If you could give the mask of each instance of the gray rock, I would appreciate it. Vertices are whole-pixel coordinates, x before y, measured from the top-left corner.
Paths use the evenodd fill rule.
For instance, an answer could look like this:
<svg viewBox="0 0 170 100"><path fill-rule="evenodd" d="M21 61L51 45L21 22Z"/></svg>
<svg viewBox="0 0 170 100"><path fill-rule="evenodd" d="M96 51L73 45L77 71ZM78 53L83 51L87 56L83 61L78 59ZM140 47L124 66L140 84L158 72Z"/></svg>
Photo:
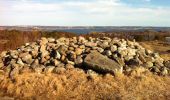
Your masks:
<svg viewBox="0 0 170 100"><path fill-rule="evenodd" d="M61 62L58 60L54 59L54 61L53 61L55 66L58 66Z"/></svg>
<svg viewBox="0 0 170 100"><path fill-rule="evenodd" d="M60 74L62 74L67 70L63 67L56 67L54 70L55 73Z"/></svg>
<svg viewBox="0 0 170 100"><path fill-rule="evenodd" d="M97 51L100 53L104 52L104 49L99 47L97 47Z"/></svg>
<svg viewBox="0 0 170 100"><path fill-rule="evenodd" d="M170 61L166 61L165 63L165 67L169 68L170 70Z"/></svg>
<svg viewBox="0 0 170 100"><path fill-rule="evenodd" d="M28 64L31 64L33 60L31 55L28 53L22 53L18 56L22 59L22 61Z"/></svg>
<svg viewBox="0 0 170 100"><path fill-rule="evenodd" d="M136 59L131 59L125 63L128 65L131 66L138 66L139 65L139 61Z"/></svg>
<svg viewBox="0 0 170 100"><path fill-rule="evenodd" d="M162 71L161 72L162 75L168 75L168 71L166 67L163 67Z"/></svg>
<svg viewBox="0 0 170 100"><path fill-rule="evenodd" d="M15 77L19 74L20 70L19 66L20 68L20 66L16 64L12 66L13 68L10 73L10 78L14 78Z"/></svg>
<svg viewBox="0 0 170 100"><path fill-rule="evenodd" d="M5 57L7 55L7 51L2 51L0 56L3 57Z"/></svg>
<svg viewBox="0 0 170 100"><path fill-rule="evenodd" d="M53 72L55 68L55 66L47 66L46 68L45 66L44 72L47 74L49 74Z"/></svg>
<svg viewBox="0 0 170 100"><path fill-rule="evenodd" d="M33 69L38 66L39 66L39 60L37 59L35 59L31 65L31 69L32 67Z"/></svg>
<svg viewBox="0 0 170 100"><path fill-rule="evenodd" d="M66 64L66 69L73 69L74 67L74 65L70 64Z"/></svg>
<svg viewBox="0 0 170 100"><path fill-rule="evenodd" d="M111 52L113 52L117 51L117 46L116 45L112 45L110 48Z"/></svg>
<svg viewBox="0 0 170 100"><path fill-rule="evenodd" d="M68 49L66 46L62 45L58 48L58 52L61 54L66 54L66 52Z"/></svg>
<svg viewBox="0 0 170 100"><path fill-rule="evenodd" d="M149 62L146 62L145 66L148 68L149 68L153 67L153 63L151 61L147 61Z"/></svg>
<svg viewBox="0 0 170 100"><path fill-rule="evenodd" d="M36 73L41 74L43 70L44 68L45 70L45 66L41 65L34 67L33 69Z"/></svg>
<svg viewBox="0 0 170 100"><path fill-rule="evenodd" d="M76 56L77 55L81 55L84 50L79 48L76 48L75 51Z"/></svg>
<svg viewBox="0 0 170 100"><path fill-rule="evenodd" d="M70 62L67 58L66 63L69 64L75 65L75 62L71 61Z"/></svg>
<svg viewBox="0 0 170 100"><path fill-rule="evenodd" d="M95 71L91 70L87 70L87 75L88 75L90 79L95 80L98 75Z"/></svg>
<svg viewBox="0 0 170 100"><path fill-rule="evenodd" d="M106 56L108 56L108 57L112 55L112 52L109 50L105 50L107 51L104 51Z"/></svg>
<svg viewBox="0 0 170 100"><path fill-rule="evenodd" d="M124 61L120 58L118 57L113 58L117 61L115 62L118 62L121 66L125 66L125 65Z"/></svg>
<svg viewBox="0 0 170 100"><path fill-rule="evenodd" d="M118 64L118 63L113 60L109 59L108 57L104 56L101 54L97 52L91 52L91 53L87 55L84 61L85 65L89 68L100 72L106 72L106 73L108 72L113 74L117 72L121 72L122 74L122 66Z"/></svg>
<svg viewBox="0 0 170 100"><path fill-rule="evenodd" d="M17 64L21 65L19 66L24 66L24 65L23 61L19 58L18 57Z"/></svg>
<svg viewBox="0 0 170 100"><path fill-rule="evenodd" d="M55 40L54 38L48 38L48 42L52 43L56 41Z"/></svg>
<svg viewBox="0 0 170 100"><path fill-rule="evenodd" d="M85 46L89 47L93 47L97 46L97 43L91 42L87 42L86 41Z"/></svg>
<svg viewBox="0 0 170 100"><path fill-rule="evenodd" d="M143 54L139 53L139 58L143 63L147 61L146 60Z"/></svg>
<svg viewBox="0 0 170 100"><path fill-rule="evenodd" d="M59 52L57 50L56 52L56 59L61 59L61 56Z"/></svg>
<svg viewBox="0 0 170 100"><path fill-rule="evenodd" d="M75 64L77 65L81 65L83 62L83 60L81 56L78 56L75 60Z"/></svg>
<svg viewBox="0 0 170 100"><path fill-rule="evenodd" d="M106 41L100 41L102 42L99 42L96 44L100 47L104 49L108 47L109 47L109 43Z"/></svg>
<svg viewBox="0 0 170 100"><path fill-rule="evenodd" d="M39 40L40 45L43 45L48 43L48 39L44 37L42 37L41 40Z"/></svg>
<svg viewBox="0 0 170 100"><path fill-rule="evenodd" d="M4 67L4 63L2 62L0 62L0 69Z"/></svg>

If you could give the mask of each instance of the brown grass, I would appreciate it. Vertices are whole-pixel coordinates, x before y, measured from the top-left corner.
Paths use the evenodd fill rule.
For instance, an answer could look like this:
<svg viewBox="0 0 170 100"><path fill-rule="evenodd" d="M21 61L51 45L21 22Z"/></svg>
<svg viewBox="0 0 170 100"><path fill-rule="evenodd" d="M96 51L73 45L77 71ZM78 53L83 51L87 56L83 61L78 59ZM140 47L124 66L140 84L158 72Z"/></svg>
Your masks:
<svg viewBox="0 0 170 100"><path fill-rule="evenodd" d="M115 77L109 74L102 76L95 76L89 79L87 74L81 70L75 69L71 69L73 70L66 70L66 72L62 74L57 74L47 75L43 74L27 73L22 74L16 77L12 80L8 79L10 78L2 77L1 75L0 86L1 91L0 95L3 96L8 96L12 97L16 99L26 99L33 100L31 99L42 100L68 100L72 99L85 100L92 100L97 99L112 100L116 99L121 100L150 100L148 99L157 100L167 100L170 96L170 77L166 76L165 77L161 76L154 75L148 72L144 72L140 69L138 69L131 74L130 76L120 75L115 76Z"/></svg>

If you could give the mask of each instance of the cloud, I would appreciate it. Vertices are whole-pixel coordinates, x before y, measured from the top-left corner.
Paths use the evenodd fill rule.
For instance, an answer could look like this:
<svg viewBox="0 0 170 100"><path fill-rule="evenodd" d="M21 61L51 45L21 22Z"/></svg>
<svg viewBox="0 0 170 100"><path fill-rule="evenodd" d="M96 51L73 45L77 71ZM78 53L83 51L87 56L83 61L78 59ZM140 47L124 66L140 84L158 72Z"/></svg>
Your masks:
<svg viewBox="0 0 170 100"><path fill-rule="evenodd" d="M0 23L1 24L20 24L41 25L110 25L108 26L117 25L133 25L131 26L137 25L148 26L152 25L161 26L170 26L170 22L169 20L170 14L169 12L170 8L160 7L153 7L155 8L147 7L136 7L130 6L126 3L122 2L119 0L85 0L87 1L81 0L66 0L60 1L56 0L55 2L51 3L52 2L45 3L41 1L25 0L13 0L13 2L8 4L4 6L0 6L4 8L3 11L3 19L1 15L0 19L5 21L7 22Z"/></svg>

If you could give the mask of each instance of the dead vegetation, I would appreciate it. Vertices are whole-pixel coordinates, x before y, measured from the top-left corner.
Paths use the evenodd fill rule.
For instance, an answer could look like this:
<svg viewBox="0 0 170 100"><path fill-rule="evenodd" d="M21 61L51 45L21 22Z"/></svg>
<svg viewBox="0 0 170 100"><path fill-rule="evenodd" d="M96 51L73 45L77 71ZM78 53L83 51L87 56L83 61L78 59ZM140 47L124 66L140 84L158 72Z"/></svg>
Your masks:
<svg viewBox="0 0 170 100"><path fill-rule="evenodd" d="M119 75L115 77L109 74L108 74L101 76L95 76L91 78L89 78L87 74L81 70L79 69L74 69L70 70L66 70L64 73L60 74L55 74L47 75L43 74L27 73L22 74L16 77L12 80L1 75L1 79L0 84L1 91L0 96L8 96L16 99L41 100L48 100L46 99L55 100L68 100L72 99L85 100L92 100L97 99L112 100L116 99L121 100L144 100L148 99L157 100L167 100L170 96L170 86L169 81L170 83L170 78L167 76L164 77L151 74L151 73L143 71L142 69L138 69L133 72L132 72L130 76Z"/></svg>

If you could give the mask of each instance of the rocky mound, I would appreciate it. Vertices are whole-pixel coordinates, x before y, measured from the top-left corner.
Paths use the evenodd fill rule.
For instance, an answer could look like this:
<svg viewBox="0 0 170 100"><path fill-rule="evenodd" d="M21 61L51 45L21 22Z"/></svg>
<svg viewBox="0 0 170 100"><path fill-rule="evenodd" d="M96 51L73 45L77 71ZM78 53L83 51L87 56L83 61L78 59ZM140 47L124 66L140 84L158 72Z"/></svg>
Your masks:
<svg viewBox="0 0 170 100"><path fill-rule="evenodd" d="M170 70L170 62L165 60L160 57L158 53L153 53L153 52L142 47L139 43L117 38L112 39L107 37L99 38L91 38L86 39L83 37L74 37L72 38L61 38L56 40L52 38L42 38L35 42L27 43L16 50L5 51L1 53L0 64L0 69L6 72L11 77L28 70L34 71L38 73L59 73L66 68L70 69L76 67L81 68L85 70L91 70L95 71L99 73L109 73L113 74L118 73L122 73L127 74L137 67L143 67L152 72L159 75L165 75L169 74Z"/></svg>

